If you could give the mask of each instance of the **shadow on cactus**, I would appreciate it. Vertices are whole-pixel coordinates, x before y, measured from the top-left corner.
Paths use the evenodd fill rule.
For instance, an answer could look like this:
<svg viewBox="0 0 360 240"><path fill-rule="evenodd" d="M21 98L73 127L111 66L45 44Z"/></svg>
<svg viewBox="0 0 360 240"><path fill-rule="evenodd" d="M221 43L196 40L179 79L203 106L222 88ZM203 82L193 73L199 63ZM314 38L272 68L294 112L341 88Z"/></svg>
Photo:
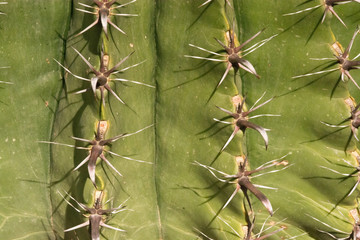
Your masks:
<svg viewBox="0 0 360 240"><path fill-rule="evenodd" d="M344 160L346 159L341 159L347 164L344 166L354 169L351 173L342 173L334 169L328 167L322 166L320 166L320 167L330 171L339 175L344 176L340 178L343 180L341 181L343 181L349 178L356 178L356 181L352 188L348 191L348 193L335 205L337 205L346 198L351 196L356 189L360 182L360 155L355 151L351 154L356 158L357 164L357 166L354 165L348 161Z"/></svg>
<svg viewBox="0 0 360 240"><path fill-rule="evenodd" d="M353 225L353 229L351 233L343 231L328 224L319 220L319 219L307 214L309 217L325 226L330 229L332 229L329 231L328 229L328 231L317 229L320 232L329 236L334 239L339 240L356 240L360 239L360 224L359 213L359 209L352 209L349 214L351 215L354 220L354 224L352 223L348 223ZM340 238L334 235L336 234L341 235L345 235L345 237Z"/></svg>

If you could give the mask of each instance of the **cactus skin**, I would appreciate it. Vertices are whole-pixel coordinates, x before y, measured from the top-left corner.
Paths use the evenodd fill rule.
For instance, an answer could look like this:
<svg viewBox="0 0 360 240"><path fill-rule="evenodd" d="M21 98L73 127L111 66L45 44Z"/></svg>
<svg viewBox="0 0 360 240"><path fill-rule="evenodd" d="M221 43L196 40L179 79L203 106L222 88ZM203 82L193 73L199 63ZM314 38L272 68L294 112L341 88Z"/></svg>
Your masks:
<svg viewBox="0 0 360 240"><path fill-rule="evenodd" d="M109 222L127 231L123 233L105 230L101 232L110 239L195 239L199 234L194 228L215 239L238 239L222 221L216 219L208 229L207 225L232 193L235 186L225 188L211 200L201 205L207 198L201 197L215 194L223 185L211 185L215 180L209 172L192 164L195 160L208 165L217 154L233 130L229 127L215 134L222 126L218 124L206 131L214 123L212 119L224 116L215 106L232 109L231 99L235 94L247 95L247 106L251 106L266 89L266 96L279 96L258 111L262 113L280 114L281 117L255 119L256 124L271 128L268 151L264 148L262 140L255 131L247 131L245 137L237 135L216 161L214 167L225 172L236 173L235 156L244 152L251 157L250 169L254 169L265 162L293 152L285 159L295 165L277 174L270 174L265 178L254 178L251 182L278 188L278 190L262 190L276 210L270 221L277 222L286 218L282 224L287 228L268 239L288 238L306 232L300 239L332 239L316 229L331 230L307 215L312 216L350 234L353 228L349 211L356 207L357 189L350 197L342 199L356 182L356 178L337 179L337 175L319 166L325 166L341 172L350 173L354 170L338 165L344 163L341 159L356 163L352 156L343 152L350 133L350 128L325 136L335 130L323 125L320 121L338 123L350 116L350 110L343 101L349 96L360 102L360 92L353 84L340 82L332 95L332 89L338 79L339 72L323 76L309 86L317 77L292 81L291 77L312 71L319 63L308 58L332 56L328 44L333 43L332 32L343 47L349 43L357 24L358 2L336 7L336 11L347 25L348 30L330 14L309 39L312 29L322 16L323 9L318 9L300 21L305 16L281 16L297 10L298 0L280 1L261 1L261 9L254 0L231 1L232 11L227 5L226 12L235 12L238 39L241 43L266 26L263 39L277 33L282 33L247 57L262 78L241 71L234 77L232 70L207 104L208 99L226 68L226 64L204 63L182 56L195 54L187 44L191 43L209 49L221 49L214 38L226 43L224 32L230 28L224 15L225 1L215 0L199 9L204 0L184 1L159 1L139 0L125 8L127 13L137 13L138 17L112 19L128 36L110 28L107 49L111 56L112 66L135 49L135 53L128 60L130 65L147 60L143 65L126 71L121 77L157 86L156 90L137 86L117 84L116 90L129 106L125 106L112 97L106 99L106 117L110 123L109 136L138 130L155 122L154 128L112 145L111 150L122 155L135 154L134 158L155 163L148 165L113 158L114 165L124 176L121 180L104 165L96 166L110 197L114 197L115 206L129 197L126 208L135 210L116 215ZM69 46L76 48L98 68L100 63L99 52L100 24L76 38L68 38L65 46L61 37L73 36L94 21L93 16L76 11L78 1L54 0L45 4L35 1L22 0L0 6L5 15L0 15L1 66L12 66L0 71L0 81L10 81L15 85L1 86L0 104L2 133L0 152L1 161L0 176L1 235L3 239L72 239L74 232L64 235L63 231L85 220L61 199L56 190L66 190L80 202L91 206L93 186L86 170L69 173L85 157L87 153L37 143L38 140L51 140L72 144L76 143L69 136L93 139L95 128L94 124L99 118L99 104L91 93L80 95L65 94L88 86L66 74L64 84L61 79L64 72L52 58L58 60L78 75L88 77L87 67ZM238 194L219 216L228 221L240 235L244 235L241 226L245 221L242 195ZM256 234L268 215L259 201L251 197L256 213ZM89 236L86 229L75 232L81 240ZM351 151L358 145L353 138L346 150ZM356 40L352 52L359 53L360 45ZM352 75L357 82L360 77L360 72L353 70ZM327 214L338 203L337 209ZM80 1L88 5L92 1Z"/></svg>

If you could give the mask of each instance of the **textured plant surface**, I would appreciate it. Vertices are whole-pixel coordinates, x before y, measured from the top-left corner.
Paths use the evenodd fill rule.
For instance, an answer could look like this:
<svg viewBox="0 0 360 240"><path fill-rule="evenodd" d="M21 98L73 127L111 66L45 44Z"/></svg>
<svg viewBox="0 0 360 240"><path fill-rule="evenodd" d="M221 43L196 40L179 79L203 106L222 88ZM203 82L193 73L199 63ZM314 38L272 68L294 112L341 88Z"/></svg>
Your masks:
<svg viewBox="0 0 360 240"><path fill-rule="evenodd" d="M58 0L46 1L11 0L0 6L0 68L0 81L0 120L2 132L0 138L0 239L89 239L88 227L63 232L88 220L64 200L76 205L69 195L89 208L93 208L95 187L85 166L73 171L90 153L83 150L45 142L54 142L82 147L90 146L71 137L94 140L99 120L106 120L108 124L106 139L125 133L132 133L154 124L138 133L106 145L104 149L129 158L121 158L104 152L106 158L122 175L121 177L102 160L96 167L96 186L106 194L103 209L114 209L126 200L124 210L106 218L103 223L126 232L101 228L101 239L245 239L247 225L254 221L253 238L275 232L268 239L328 239L349 237L356 221L349 212L357 207L358 189L351 192L358 179L357 160L357 141L352 135L350 101L355 107L360 101L360 90L349 80L339 78L341 70L299 78L292 77L334 68L333 62L312 60L311 58L333 58L332 44L337 40L345 49L353 36L360 18L360 2L332 6L347 28L329 10L322 24L324 6L294 15L287 14L322 4L323 0L304 1L300 0L270 1L235 0L231 1L218 0L162 1L140 0L111 11L121 14L134 14L138 16L109 16L110 21L122 30L126 35L111 25L107 26L107 39L100 22L78 35L96 20L98 16L77 10L86 8L76 0ZM195 45L213 52L227 55L223 48L214 38L229 46L227 31L234 26L235 47L249 39L261 30L266 29L243 48L267 42L244 57L255 69L260 78L241 68L235 73L232 67L221 85L217 86L228 66L223 57L219 62L184 57L193 56L222 58L188 45ZM283 158L264 172L279 171L250 179L271 203L274 213L272 217L259 199L248 190L249 202L240 190L228 203L237 186L236 181L223 182L218 171L232 175L239 173L236 157L247 155L249 172L272 160ZM68 72L89 80L95 76L73 48L79 51L96 70L100 70L102 50L109 55L109 70L135 50L116 70L138 65L110 77L130 80L149 85L155 88L124 81L110 81L109 86L126 104L121 103L113 94L105 91L105 107L90 81L81 81ZM250 119L253 124L269 128L267 151L260 133L252 130L239 131L228 145L222 149L234 130L232 118L215 106L235 113L237 104L246 95L244 111L248 111L265 92L265 96L258 104L275 97L250 115L272 114L281 116ZM348 59L353 59L360 51L359 35L354 42ZM353 69L350 74L356 82L360 82L360 70ZM334 128L329 126L348 124L348 128ZM83 4L94 6L93 1L83 0ZM82 89L90 89L82 94L73 94ZM259 188L260 184L274 189ZM142 160L152 165L130 160ZM118 0L118 4L128 3Z"/></svg>

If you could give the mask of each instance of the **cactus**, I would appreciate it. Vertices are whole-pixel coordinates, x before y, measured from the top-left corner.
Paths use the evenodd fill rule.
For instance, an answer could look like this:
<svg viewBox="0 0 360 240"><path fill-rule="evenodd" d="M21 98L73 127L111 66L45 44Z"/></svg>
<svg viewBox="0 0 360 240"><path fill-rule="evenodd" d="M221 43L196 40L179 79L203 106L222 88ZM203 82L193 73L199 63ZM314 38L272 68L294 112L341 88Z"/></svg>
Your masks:
<svg viewBox="0 0 360 240"><path fill-rule="evenodd" d="M101 239L348 239L357 239L358 213L359 154L357 137L359 92L358 86L360 75L355 57L360 51L358 27L360 3L356 0L336 5L342 1L304 0L273 1L229 0L154 1L146 0L130 1L54 0L45 2L9 1L0 3L0 92L0 121L2 126L0 163L0 235L2 239L89 239L91 231L98 238L98 232L86 226L97 220ZM227 59L227 46L239 46L236 59ZM89 14L108 1L110 13ZM352 67L340 65L343 58L354 60ZM341 56L353 38L350 55ZM88 219L75 210L88 215ZM327 60L335 55L337 60Z"/></svg>

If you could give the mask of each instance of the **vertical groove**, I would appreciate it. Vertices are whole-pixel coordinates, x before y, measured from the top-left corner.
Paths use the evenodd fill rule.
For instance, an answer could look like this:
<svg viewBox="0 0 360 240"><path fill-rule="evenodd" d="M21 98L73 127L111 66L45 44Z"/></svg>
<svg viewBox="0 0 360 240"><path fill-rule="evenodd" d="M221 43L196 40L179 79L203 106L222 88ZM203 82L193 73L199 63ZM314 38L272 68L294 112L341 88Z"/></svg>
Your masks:
<svg viewBox="0 0 360 240"><path fill-rule="evenodd" d="M159 85L157 81L157 77L159 64L158 53L159 53L158 42L159 41L157 33L158 28L157 27L158 20L160 13L159 6L157 6L161 3L159 0L155 0L154 5L154 15L153 22L154 30L153 28L154 33L155 55L156 59L155 61L155 65L153 73L153 80L154 78L156 88L155 88L154 111L154 183L156 194L156 203L158 218L159 239L164 239L164 235L163 231L160 207L160 203L159 182L158 159L158 155L159 147L158 143L157 124L157 119L158 117L157 112L157 108L159 96Z"/></svg>
<svg viewBox="0 0 360 240"><path fill-rule="evenodd" d="M53 149L51 144L49 144L50 164L49 163L47 182L48 196L50 203L50 217L49 221L50 223L51 229L55 238L53 239L56 239L56 235L57 235L54 227L53 216L54 206L53 206L51 190L52 178L53 162L52 154L53 156L52 149ZM70 23L72 18L73 12L73 7L74 3L73 0L69 0L68 6L69 16L67 20L62 33L63 35L58 37L62 37L63 44L62 46L61 61L64 65L65 55L66 57L67 39L70 27ZM56 96L56 106L54 114L52 120L51 118L50 133L49 139L51 140L53 135L55 122L56 118L56 113L58 112L60 100L59 99L64 91L66 95L66 88L64 75L64 71L59 65L57 69L61 69L62 80L62 84Z"/></svg>

